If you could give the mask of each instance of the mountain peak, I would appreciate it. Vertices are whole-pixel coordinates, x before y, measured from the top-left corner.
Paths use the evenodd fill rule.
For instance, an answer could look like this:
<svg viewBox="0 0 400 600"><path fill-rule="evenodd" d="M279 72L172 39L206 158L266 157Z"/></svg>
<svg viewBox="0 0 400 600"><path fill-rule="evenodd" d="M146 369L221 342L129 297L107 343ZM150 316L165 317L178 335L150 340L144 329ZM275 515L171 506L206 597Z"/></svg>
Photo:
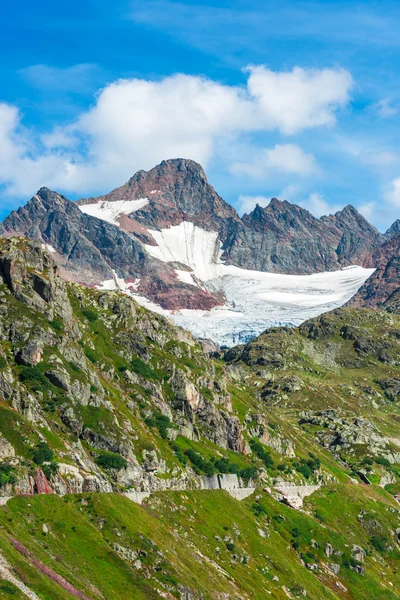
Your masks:
<svg viewBox="0 0 400 600"><path fill-rule="evenodd" d="M154 167L147 171L142 169L133 175L129 180L126 185L133 184L138 181L150 180L154 180L167 177L181 177L187 175L199 178L207 182L207 178L204 170L202 166L194 160L182 158L165 159Z"/></svg>
<svg viewBox="0 0 400 600"><path fill-rule="evenodd" d="M390 227L386 232L384 235L386 239L389 239L399 234L400 230L400 219L397 219Z"/></svg>
<svg viewBox="0 0 400 600"><path fill-rule="evenodd" d="M225 202L208 182L204 170L200 164L190 159L176 158L163 161L149 171L139 170L127 183L105 195L100 197L80 200L77 204L97 203L101 201L111 202L132 201L142 199L148 200L146 205L135 211L135 219L140 225L154 229L160 229L180 224L184 219L209 230L219 231L224 228L226 219L240 220L234 208Z"/></svg>

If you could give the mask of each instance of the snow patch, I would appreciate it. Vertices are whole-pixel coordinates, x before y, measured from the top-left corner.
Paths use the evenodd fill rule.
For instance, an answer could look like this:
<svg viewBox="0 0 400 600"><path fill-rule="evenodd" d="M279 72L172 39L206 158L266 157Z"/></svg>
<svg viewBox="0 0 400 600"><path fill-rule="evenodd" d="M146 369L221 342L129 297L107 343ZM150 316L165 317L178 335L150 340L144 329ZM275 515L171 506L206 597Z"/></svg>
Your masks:
<svg viewBox="0 0 400 600"><path fill-rule="evenodd" d="M56 253L56 249L52 246L50 244L46 244L46 246L47 250L51 253Z"/></svg>
<svg viewBox="0 0 400 600"><path fill-rule="evenodd" d="M179 281L180 281L187 284L197 286L197 282L193 279L193 277L192 273L187 271L176 269L175 271L177 275Z"/></svg>
<svg viewBox="0 0 400 600"><path fill-rule="evenodd" d="M84 213L117 226L120 226L119 219L122 215L128 215L144 207L148 202L148 198L139 198L141 199L129 200L124 200L109 202L111 201L100 201L92 204L78 205L80 210Z"/></svg>
<svg viewBox="0 0 400 600"><path fill-rule="evenodd" d="M210 232L202 229L187 221L184 221L178 225L159 231L153 230L149 230L149 232L157 243L157 246L146 245L145 248L150 255L165 262L179 262L186 265L192 269L196 277L202 281L206 281L216 276L221 253L220 244L218 238L218 232Z"/></svg>

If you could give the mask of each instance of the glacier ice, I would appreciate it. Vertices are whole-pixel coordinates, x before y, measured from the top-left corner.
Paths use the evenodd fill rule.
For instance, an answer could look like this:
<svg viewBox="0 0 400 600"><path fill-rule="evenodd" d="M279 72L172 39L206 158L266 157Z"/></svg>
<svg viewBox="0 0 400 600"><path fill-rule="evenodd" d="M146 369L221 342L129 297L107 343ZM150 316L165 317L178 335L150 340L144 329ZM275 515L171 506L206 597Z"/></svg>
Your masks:
<svg viewBox="0 0 400 600"><path fill-rule="evenodd" d="M189 267L191 271L176 270L178 279L192 285L198 285L213 292L222 293L226 299L226 305L208 311L196 310L186 310L168 311L136 293L131 294L138 302L155 311L170 317L179 325L189 330L197 337L208 338L223 346L230 346L247 341L263 332L266 328L279 325L297 325L308 319L343 305L352 297L374 270L357 266L347 267L339 271L317 273L310 275L290 275L261 272L224 264L221 260L222 251L217 232L207 231L185 220L179 225L157 231L149 230L158 246L145 245L147 252L162 261L180 263ZM118 281L118 287L129 293L128 289Z"/></svg>

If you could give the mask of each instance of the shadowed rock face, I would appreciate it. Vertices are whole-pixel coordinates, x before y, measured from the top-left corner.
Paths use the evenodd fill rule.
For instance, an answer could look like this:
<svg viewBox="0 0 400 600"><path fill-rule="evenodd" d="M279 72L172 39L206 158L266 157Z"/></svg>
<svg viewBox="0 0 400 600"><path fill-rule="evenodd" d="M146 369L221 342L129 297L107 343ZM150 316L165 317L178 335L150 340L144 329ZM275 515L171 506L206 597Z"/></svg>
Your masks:
<svg viewBox="0 0 400 600"><path fill-rule="evenodd" d="M264 271L284 273L297 273L301 274L338 268L338 260L336 249L340 236L306 210L293 205L286 201L282 202L274 198L266 208L257 207L248 215L244 215L239 225L235 227L224 246L227 261L242 267Z"/></svg>
<svg viewBox="0 0 400 600"><path fill-rule="evenodd" d="M385 242L374 251L372 255L371 262L376 266L376 270L360 289L356 295L351 300L349 304L354 306L377 307L384 305L388 300L400 287L400 234L388 236Z"/></svg>
<svg viewBox="0 0 400 600"><path fill-rule="evenodd" d="M305 209L274 198L266 208L256 207L251 213L240 218L234 209L219 196L208 182L202 167L192 160L174 159L165 161L149 171L139 171L124 185L103 196L72 202L60 194L43 188L23 207L9 215L0 227L0 234L5 237L20 235L46 243L55 249L54 257L66 277L88 285L98 285L117 276L136 286L134 290L165 308L172 309L186 308L207 310L223 303L223 299L207 291L203 285L192 285L179 279L172 263L161 262L147 253L144 244L156 244L150 231L164 229L188 221L205 230L218 232L225 262L247 269L279 273L302 274L334 270L348 265L375 266L384 237L363 218L353 207L349 206L332 216L317 219ZM137 200L148 198L148 202L137 211L122 216L113 224L83 213L79 207L83 205ZM393 230L386 238L387 245L396 237Z"/></svg>

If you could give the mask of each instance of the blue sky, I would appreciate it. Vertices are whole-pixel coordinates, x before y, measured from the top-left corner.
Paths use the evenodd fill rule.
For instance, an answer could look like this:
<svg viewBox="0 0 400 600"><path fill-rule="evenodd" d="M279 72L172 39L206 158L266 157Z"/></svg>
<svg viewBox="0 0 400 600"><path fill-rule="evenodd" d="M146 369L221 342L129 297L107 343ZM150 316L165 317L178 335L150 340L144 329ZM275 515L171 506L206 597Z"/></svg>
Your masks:
<svg viewBox="0 0 400 600"><path fill-rule="evenodd" d="M251 210L255 203L265 204L274 195L305 206L318 216L352 203L383 231L400 215L400 38L398 34L399 2L348 2L211 1L76 1L56 3L45 0L36 4L24 1L3 7L0 25L1 78L0 99L0 217L27 201L42 184L58 190L72 199L106 192L123 183L140 168L149 169L162 159L182 156L203 162L209 179L220 194L242 211Z"/></svg>

